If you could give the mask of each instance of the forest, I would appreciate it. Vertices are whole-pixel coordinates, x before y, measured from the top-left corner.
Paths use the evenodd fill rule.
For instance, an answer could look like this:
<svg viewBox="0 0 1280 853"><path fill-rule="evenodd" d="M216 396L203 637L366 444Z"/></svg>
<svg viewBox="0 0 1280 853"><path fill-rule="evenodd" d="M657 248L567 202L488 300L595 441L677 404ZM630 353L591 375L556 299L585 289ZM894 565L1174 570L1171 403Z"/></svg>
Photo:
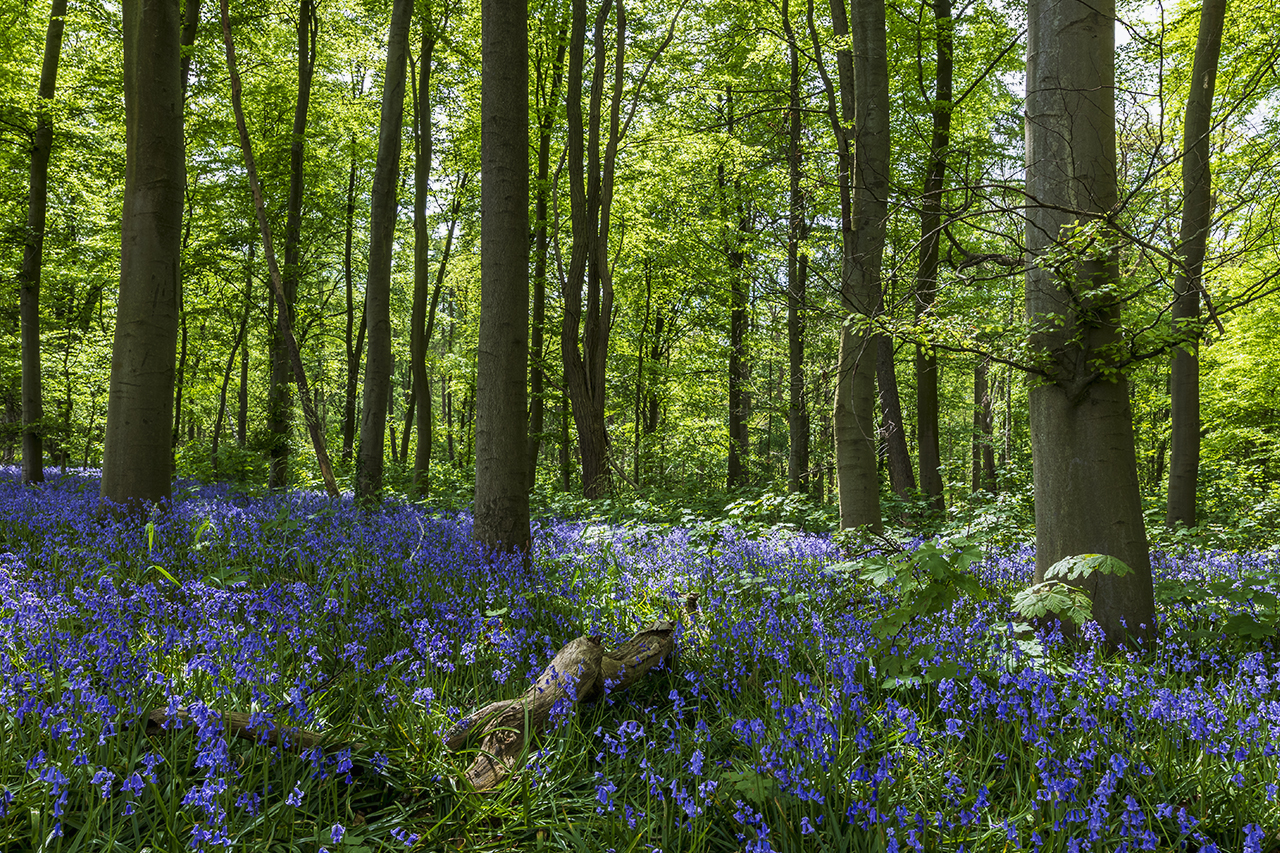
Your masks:
<svg viewBox="0 0 1280 853"><path fill-rule="evenodd" d="M156 850L991 851L1235 850L1280 853L1280 358L1279 11L1258 1L736 0L265 0L0 0L0 628L0 851Z"/></svg>

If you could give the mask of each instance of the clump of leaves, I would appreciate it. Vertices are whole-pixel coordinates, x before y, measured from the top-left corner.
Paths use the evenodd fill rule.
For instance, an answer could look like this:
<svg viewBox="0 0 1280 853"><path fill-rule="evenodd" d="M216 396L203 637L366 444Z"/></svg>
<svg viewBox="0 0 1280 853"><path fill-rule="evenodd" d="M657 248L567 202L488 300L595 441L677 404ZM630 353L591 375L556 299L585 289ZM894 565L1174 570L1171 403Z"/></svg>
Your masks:
<svg viewBox="0 0 1280 853"><path fill-rule="evenodd" d="M1092 597L1097 575L1112 575L1122 577L1131 573L1132 569L1122 561L1112 556L1100 554L1083 554L1063 558L1046 570L1044 580L1028 587L1017 594L1012 603L1014 610L1025 619L1038 620L1053 615L1068 619L1079 627L1092 620Z"/></svg>

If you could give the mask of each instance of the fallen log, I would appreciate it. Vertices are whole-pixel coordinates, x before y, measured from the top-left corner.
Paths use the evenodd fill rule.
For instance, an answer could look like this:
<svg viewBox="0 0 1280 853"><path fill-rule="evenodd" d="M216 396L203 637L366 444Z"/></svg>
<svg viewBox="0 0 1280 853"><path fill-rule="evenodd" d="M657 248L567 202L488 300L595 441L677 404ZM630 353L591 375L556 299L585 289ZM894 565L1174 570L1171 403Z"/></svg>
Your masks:
<svg viewBox="0 0 1280 853"><path fill-rule="evenodd" d="M365 744L357 742L337 742L322 733L298 727L280 727L273 725L267 728L251 714L232 711L217 712L222 726L228 736L257 743L267 743L273 745L287 745L288 749L299 753L319 747L328 750L349 748L357 752L367 749ZM153 737L169 729L169 721L191 722L191 715L186 707L171 710L157 707L148 713L145 732Z"/></svg>
<svg viewBox="0 0 1280 853"><path fill-rule="evenodd" d="M675 624L660 620L641 630L616 650L606 652L598 637L581 636L563 646L530 687L518 698L493 702L473 712L445 733L442 740L449 751L457 752L479 738L479 753L465 773L466 780L477 790L492 789L512 772L525 753L525 745L531 738L545 729L556 707L594 700L606 694L626 690L673 652Z"/></svg>

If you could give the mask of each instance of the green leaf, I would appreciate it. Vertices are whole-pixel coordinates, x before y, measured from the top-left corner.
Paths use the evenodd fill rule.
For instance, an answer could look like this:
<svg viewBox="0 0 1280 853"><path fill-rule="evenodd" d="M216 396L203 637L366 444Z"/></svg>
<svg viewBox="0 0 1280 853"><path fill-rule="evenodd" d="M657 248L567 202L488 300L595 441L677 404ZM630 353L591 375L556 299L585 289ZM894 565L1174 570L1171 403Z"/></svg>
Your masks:
<svg viewBox="0 0 1280 853"><path fill-rule="evenodd" d="M1253 640L1261 640L1275 635L1277 626L1274 622L1261 622L1251 614L1241 613L1235 615L1228 619L1224 627L1230 633Z"/></svg>
<svg viewBox="0 0 1280 853"><path fill-rule="evenodd" d="M1086 578L1095 573L1113 575L1120 577L1130 574L1133 570L1122 561L1112 556L1100 554L1083 554L1067 557L1058 561L1045 572L1045 580L1059 580L1069 582Z"/></svg>

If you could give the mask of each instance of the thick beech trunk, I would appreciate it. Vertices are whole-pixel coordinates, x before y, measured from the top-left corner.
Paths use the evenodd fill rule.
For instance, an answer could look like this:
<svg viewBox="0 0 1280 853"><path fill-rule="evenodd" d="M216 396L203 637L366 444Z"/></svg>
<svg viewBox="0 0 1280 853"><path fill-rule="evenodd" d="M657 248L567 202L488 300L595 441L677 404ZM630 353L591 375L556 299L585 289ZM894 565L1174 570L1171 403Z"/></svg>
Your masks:
<svg viewBox="0 0 1280 853"><path fill-rule="evenodd" d="M481 265L481 299L477 351L475 444L476 464L473 535L488 547L528 552L531 546L527 465L528 265L529 258L528 79L527 3L523 0L482 0Z"/></svg>
<svg viewBox="0 0 1280 853"><path fill-rule="evenodd" d="M1171 368L1171 444L1166 523L1171 527L1182 525L1193 527L1197 524L1197 492L1200 449L1200 418L1198 354L1200 299L1203 290L1202 271L1211 219L1210 131L1213 99L1227 0L1205 0L1201 9L1197 44L1184 124L1183 192L1184 200L1179 251L1183 262L1174 279L1173 330L1182 343L1173 353Z"/></svg>
<svg viewBox="0 0 1280 853"><path fill-rule="evenodd" d="M875 446L877 429L874 423L876 348L870 321L879 303L888 200L889 102L884 0L855 3L851 20L843 0L831 0L833 31L837 40L849 46L837 50L839 94L822 64L818 65L827 92L828 114L836 138L841 205L842 265L841 304L847 318L840 331L833 419L837 483L842 527L882 528ZM820 55L816 30L810 21L816 55Z"/></svg>
<svg viewBox="0 0 1280 853"><path fill-rule="evenodd" d="M171 494L171 466L175 349L177 341L179 273L183 194L185 179L182 89L180 71L180 10L178 0L125 0L123 7L126 164L122 226L121 275L110 379L101 492L102 504L165 501Z"/></svg>
<svg viewBox="0 0 1280 853"><path fill-rule="evenodd" d="M43 61L36 102L36 125L32 139L27 222L22 267L19 275L22 379L22 479L24 483L39 483L44 481L42 440L43 400L40 351L39 304L48 192L48 169L53 137L52 105L63 36L66 0L54 0L47 29Z"/></svg>
<svg viewBox="0 0 1280 853"><path fill-rule="evenodd" d="M1027 81L1027 244L1026 309L1032 328L1031 345L1043 363L1043 374L1028 392L1034 465L1037 552L1035 579L1063 557L1091 553L1113 555L1134 569L1128 576L1102 575L1090 578L1094 616L1113 645L1134 637L1151 638L1155 623L1149 554L1141 507L1127 379L1116 368L1120 310L1111 286L1118 274L1117 255L1103 247L1076 259L1072 276L1064 275L1057 257L1043 268L1038 264L1080 226L1102 226L1117 202L1114 91L1114 3L1073 0L1032 0L1029 10Z"/></svg>
<svg viewBox="0 0 1280 853"><path fill-rule="evenodd" d="M382 492L386 427L392 376L392 334L390 312L390 285L393 243L396 217L409 29L413 4L412 0L393 0L381 110L378 152L372 191L369 260L365 295L368 353L366 357L355 490L357 499L366 503L380 499Z"/></svg>

